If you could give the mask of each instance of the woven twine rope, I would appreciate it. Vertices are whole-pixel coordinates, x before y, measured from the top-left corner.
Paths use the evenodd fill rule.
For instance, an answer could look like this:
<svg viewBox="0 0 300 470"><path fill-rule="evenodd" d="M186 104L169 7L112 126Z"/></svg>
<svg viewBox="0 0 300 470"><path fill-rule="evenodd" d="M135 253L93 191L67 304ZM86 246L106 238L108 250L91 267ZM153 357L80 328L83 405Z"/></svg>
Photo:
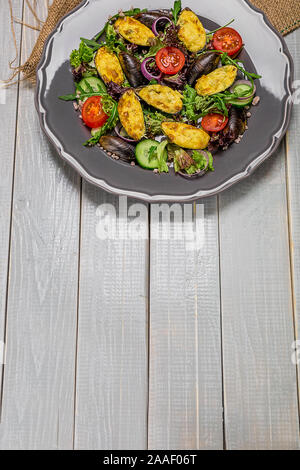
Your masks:
<svg viewBox="0 0 300 470"><path fill-rule="evenodd" d="M15 76L20 72L22 72L22 78L30 81L34 83L36 78L36 69L41 58L42 53L45 41L49 35L54 29L61 18L72 10L81 3L82 0L53 0L53 3L49 6L47 18L42 27L38 38L32 51L30 56L24 64L19 67L11 67L15 71L9 81L14 79ZM29 1L25 1L35 19L40 22L36 14L32 5ZM34 29L38 29L24 23L23 25ZM12 27L14 39L15 39L14 29ZM9 1L10 5L11 8L11 1Z"/></svg>
<svg viewBox="0 0 300 470"><path fill-rule="evenodd" d="M82 0L53 0L52 4L49 8L47 18L42 27L39 36L31 54L27 61L21 67L12 67L14 71L13 75L10 80L11 80L20 72L22 72L22 79L29 80L35 82L36 69L41 57L45 41L62 17L80 4ZM281 34L285 35L299 27L300 27L300 0L251 0L253 4L264 11L267 15L270 21ZM35 20L41 23L36 14L32 5L29 0L25 0ZM40 29L31 26L23 23L26 26L35 29ZM15 40L13 25L13 19L12 21L12 28L14 39ZM9 0L10 7L11 9L11 0ZM13 18L12 8L11 10L12 19Z"/></svg>

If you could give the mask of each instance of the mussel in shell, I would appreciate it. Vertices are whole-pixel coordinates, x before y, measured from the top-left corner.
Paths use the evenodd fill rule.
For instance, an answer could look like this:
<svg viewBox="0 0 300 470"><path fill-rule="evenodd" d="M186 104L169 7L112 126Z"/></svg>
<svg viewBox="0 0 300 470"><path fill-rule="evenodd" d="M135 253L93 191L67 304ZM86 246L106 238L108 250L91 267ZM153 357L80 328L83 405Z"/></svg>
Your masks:
<svg viewBox="0 0 300 470"><path fill-rule="evenodd" d="M119 59L123 70L129 82L132 87L136 88L143 85L147 83L147 81L143 75L141 71L141 64L137 58L130 54L122 51L119 55Z"/></svg>
<svg viewBox="0 0 300 470"><path fill-rule="evenodd" d="M220 54L213 52L207 52L202 54L201 54L189 68L186 75L187 79L187 83L191 86L193 86L196 80L202 76L202 75L206 75L210 73L217 68L220 58Z"/></svg>
<svg viewBox="0 0 300 470"><path fill-rule="evenodd" d="M129 163L135 160L135 147L129 143L116 136L107 135L100 138L100 143L101 147L108 152L112 153L113 155L117 155L121 160Z"/></svg>
<svg viewBox="0 0 300 470"><path fill-rule="evenodd" d="M135 19L136 19L148 27L151 28L153 23L159 18L164 17L168 17L172 20L170 13L166 11L162 10L154 11L148 10L150 11L138 13L135 17Z"/></svg>
<svg viewBox="0 0 300 470"><path fill-rule="evenodd" d="M240 110L235 107L231 107L229 111L229 119L227 125L224 129L222 134L232 142L245 132L246 121L244 117L244 111Z"/></svg>

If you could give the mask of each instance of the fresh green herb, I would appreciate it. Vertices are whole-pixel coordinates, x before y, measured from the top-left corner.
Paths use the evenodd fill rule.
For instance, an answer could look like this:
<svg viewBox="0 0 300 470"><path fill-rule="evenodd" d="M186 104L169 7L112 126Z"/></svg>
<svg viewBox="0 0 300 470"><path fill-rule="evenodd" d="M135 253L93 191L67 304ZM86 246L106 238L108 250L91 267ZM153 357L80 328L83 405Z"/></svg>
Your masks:
<svg viewBox="0 0 300 470"><path fill-rule="evenodd" d="M196 150L192 152L192 158L194 162L191 166L185 169L186 173L190 175L195 173L200 170L201 171L205 169L206 167L207 171L214 171L212 154L210 152L206 152L208 156L206 157L204 153L203 153ZM208 162L207 160L208 157Z"/></svg>
<svg viewBox="0 0 300 470"><path fill-rule="evenodd" d="M95 41L97 41L106 31L107 25L116 20L121 16L120 11L119 13L110 18L110 19L105 25L101 31L94 37ZM145 9L141 10L138 8L133 8L133 9L123 12L122 15L127 16L134 16L140 13L148 11Z"/></svg>
<svg viewBox="0 0 300 470"><path fill-rule="evenodd" d="M89 91L83 90L79 84L77 84L76 92L72 94L70 94L59 96L59 100L60 99L64 101L70 101L79 100L77 99L83 100L92 96L99 96L99 95L103 97L107 95L106 88L104 84L103 85L103 86L98 85L98 89L96 91L86 80L86 85Z"/></svg>
<svg viewBox="0 0 300 470"><path fill-rule="evenodd" d="M91 40L84 38L80 38L82 42L84 42L88 47L93 49L93 53L94 52L101 47L101 46L102 45L97 42L93 40Z"/></svg>
<svg viewBox="0 0 300 470"><path fill-rule="evenodd" d="M230 57L229 57L227 53L223 52L221 55L221 60L223 65L233 65L245 76L246 76L252 83L253 79L258 79L262 78L261 75L260 75L246 71L244 67L238 64L242 64L242 62L238 60L235 60Z"/></svg>
<svg viewBox="0 0 300 470"><path fill-rule="evenodd" d="M111 24L108 23L106 29L106 38L104 43L109 50L118 54L122 51L126 50L126 48L125 44L123 40L116 32L114 28Z"/></svg>
<svg viewBox="0 0 300 470"><path fill-rule="evenodd" d="M176 173L180 171L190 167L194 162L190 155L187 152L187 151L180 147L174 144L169 144L168 149L168 153L169 159L173 160L174 166L174 170Z"/></svg>
<svg viewBox="0 0 300 470"><path fill-rule="evenodd" d="M156 56L157 52L161 49L165 47L165 45L159 36L155 38L155 43L151 46L148 52L143 56L143 60L149 57L153 57Z"/></svg>
<svg viewBox="0 0 300 470"><path fill-rule="evenodd" d="M158 81L156 79L152 79L149 81L149 85L159 84L158 83Z"/></svg>
<svg viewBox="0 0 300 470"><path fill-rule="evenodd" d="M164 172L168 173L169 172L169 168L166 162L167 160L168 155L166 149L167 144L168 146L168 142L167 140L163 140L157 147L156 150L156 154L158 162L158 169L159 173Z"/></svg>
<svg viewBox="0 0 300 470"><path fill-rule="evenodd" d="M92 49L83 41L81 41L80 45L78 50L73 50L70 56L70 62L73 67L76 68L82 63L88 63L92 61L93 59L94 53Z"/></svg>
<svg viewBox="0 0 300 470"><path fill-rule="evenodd" d="M76 93L74 94L70 94L59 96L59 99L65 101L73 101L79 98L79 97Z"/></svg>
<svg viewBox="0 0 300 470"><path fill-rule="evenodd" d="M213 111L223 113L226 117L228 114L226 104L222 98L221 94L218 94L210 96L205 96L203 97L198 95L195 89L188 85L186 85L183 94L183 108L181 112L181 115L184 120L190 122L197 123L200 118Z"/></svg>
<svg viewBox="0 0 300 470"><path fill-rule="evenodd" d="M79 50L74 50L71 52L70 59L70 63L72 67L76 68L80 66L81 64L81 59L80 57Z"/></svg>
<svg viewBox="0 0 300 470"><path fill-rule="evenodd" d="M200 118L210 113L216 112L222 114L227 117L228 115L228 111L227 104L234 104L238 98L251 96L253 88L253 80L250 76L251 87L249 83L249 88L242 91L238 89L232 93L228 90L221 93L217 93L213 95L205 96L199 96L194 88L193 88L186 84L183 94L183 107L181 112L181 116L185 121L197 123Z"/></svg>
<svg viewBox="0 0 300 470"><path fill-rule="evenodd" d="M98 84L98 90L96 90L86 81L85 85L88 90L84 90L78 83L77 88L75 93L61 96L58 98L65 101L71 101L80 99L82 101L92 96L102 96L102 106L104 111L109 117L105 124L87 141L83 144L86 146L92 146L98 143L100 138L116 126L118 119L119 119L117 107L117 102L108 94L104 85L102 87Z"/></svg>
<svg viewBox="0 0 300 470"><path fill-rule="evenodd" d="M171 155L174 161L174 168L175 172L184 170L188 175L192 175L196 173L204 170L209 171L214 171L212 154L208 151L202 152L194 150L191 156L183 149L177 146L169 145L169 155Z"/></svg>
<svg viewBox="0 0 300 470"><path fill-rule="evenodd" d="M98 77L98 73L96 68L87 64L86 66L85 64L85 70L82 74L83 78L86 78L94 76Z"/></svg>
<svg viewBox="0 0 300 470"><path fill-rule="evenodd" d="M84 143L85 146L93 146L97 144L102 136L104 135L116 126L118 119L119 119L117 107L117 103L111 98L110 97L111 102L110 106L110 110L109 112L107 107L106 109L106 104L108 107L108 101L103 107L104 111L108 113L109 117L105 124L99 129L96 134Z"/></svg>
<svg viewBox="0 0 300 470"><path fill-rule="evenodd" d="M197 93L195 89L188 85L186 85L184 90L183 93L183 108L180 115L188 121L197 122L199 118L195 105L197 97Z"/></svg>
<svg viewBox="0 0 300 470"><path fill-rule="evenodd" d="M175 25L176 24L178 19L179 13L180 13L182 8L181 1L182 0L175 0L173 8L171 10L173 17Z"/></svg>
<svg viewBox="0 0 300 470"><path fill-rule="evenodd" d="M156 136L157 135L162 135L162 128L161 126L163 121L172 121L173 119L157 111L153 111L149 109L145 108L143 109L147 136L152 137Z"/></svg>
<svg viewBox="0 0 300 470"><path fill-rule="evenodd" d="M218 112L228 117L228 110L226 104L228 102L225 98L226 94L219 93L214 95L208 96L197 96L195 102L195 109L199 112L198 119L212 112Z"/></svg>
<svg viewBox="0 0 300 470"><path fill-rule="evenodd" d="M219 30L229 26L231 24L236 20L234 19L232 19L232 20L223 26L220 27L212 31L210 31L206 33L207 37L207 42L208 42L212 39L215 32L219 31Z"/></svg>
<svg viewBox="0 0 300 470"><path fill-rule="evenodd" d="M124 80L121 86L124 88L130 88L131 86L126 76L125 75Z"/></svg>
<svg viewBox="0 0 300 470"><path fill-rule="evenodd" d="M150 161L155 158L157 158L157 146L151 146L149 150L148 155L149 161Z"/></svg>

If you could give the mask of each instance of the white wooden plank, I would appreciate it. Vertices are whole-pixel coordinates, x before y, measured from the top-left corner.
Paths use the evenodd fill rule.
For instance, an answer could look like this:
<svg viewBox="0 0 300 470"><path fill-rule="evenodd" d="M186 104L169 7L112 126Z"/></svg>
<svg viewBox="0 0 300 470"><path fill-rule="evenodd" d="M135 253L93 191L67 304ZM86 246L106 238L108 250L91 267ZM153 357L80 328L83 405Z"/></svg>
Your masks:
<svg viewBox="0 0 300 470"><path fill-rule="evenodd" d="M11 214L11 200L13 181L14 153L15 141L14 137L16 124L17 94L17 86L3 88L0 82L0 146L1 150L0 167L0 172L2 180L0 187L0 257L1 261L0 268L0 341L4 343L5 329L5 320L7 277L9 249L10 226ZM16 53L11 32L10 23L10 13L7 2L1 2L0 7L0 16L2 20L0 32L0 42L2 46L2 52L0 56L0 65L1 75L0 79L8 78L12 72L9 68L8 64L14 58ZM15 15L22 18L22 3L18 0L13 0L12 5ZM21 27L17 24L15 28L17 47L20 48ZM0 364L0 391L2 384L2 364Z"/></svg>
<svg viewBox="0 0 300 470"><path fill-rule="evenodd" d="M76 410L75 449L147 449L147 410L148 388L147 338L148 276L148 240L142 239L135 240L121 233L111 234L106 239L101 232L108 226L113 231L116 221L121 222L125 231L131 226L125 214L120 216L118 198L84 183L82 210L79 323ZM141 228L148 238L148 207L143 203L133 207L134 201L128 200L128 206L132 212L140 208L142 213ZM121 205L125 203L126 199L122 199Z"/></svg>
<svg viewBox="0 0 300 470"><path fill-rule="evenodd" d="M291 360L291 345L294 339L290 275L287 216L287 200L285 180L285 153L283 144L279 151L249 178L220 195L220 217L221 281L224 381L225 428L226 445L228 449L299 449L298 410L296 376L296 369Z"/></svg>
<svg viewBox="0 0 300 470"><path fill-rule="evenodd" d="M296 339L299 341L300 337L300 182L300 158L299 139L300 117L300 28L292 34L288 35L286 39L291 53L294 59L295 71L295 80L294 87L295 91L294 98L294 105L292 121L287 136L287 144L286 148L287 154L287 175L289 202L290 230L290 242L291 264L294 293L293 301ZM298 365L298 381L299 403L300 401L300 343L295 346L295 358Z"/></svg>
<svg viewBox="0 0 300 470"><path fill-rule="evenodd" d="M50 148L40 129L34 106L34 90L27 83L21 83L19 104L15 182L13 200L13 218L7 320L7 359L4 371L3 407L0 428L0 449L71 449L73 443L76 340L79 229L79 189L80 181L78 176L61 162ZM36 38L36 33L24 28L23 59L28 56ZM38 2L38 14L44 18L46 2ZM24 118L29 113L30 119ZM25 18L28 24L31 19Z"/></svg>
<svg viewBox="0 0 300 470"><path fill-rule="evenodd" d="M157 206L151 205L151 265L150 342L149 441L149 449L223 449L221 349L220 336L219 260L218 255L218 219L216 197L197 203L197 220L199 225L195 230L199 238L194 245L187 237L187 231L182 238L182 231L190 229L187 218L184 223L180 219L181 210L185 207L186 213L196 207L192 204L173 206L175 214L171 224L171 238L163 239L158 236L159 220L156 215ZM171 204L164 207L171 209Z"/></svg>

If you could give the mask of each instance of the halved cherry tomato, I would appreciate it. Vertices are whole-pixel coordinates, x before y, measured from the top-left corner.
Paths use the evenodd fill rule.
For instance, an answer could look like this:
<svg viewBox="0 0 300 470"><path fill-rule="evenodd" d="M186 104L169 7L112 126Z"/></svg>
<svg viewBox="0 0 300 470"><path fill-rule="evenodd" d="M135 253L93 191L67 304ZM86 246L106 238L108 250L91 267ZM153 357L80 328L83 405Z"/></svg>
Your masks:
<svg viewBox="0 0 300 470"><path fill-rule="evenodd" d="M217 50L224 52L231 56L235 55L241 48L243 44L242 38L238 32L234 29L229 27L222 28L213 34L213 47Z"/></svg>
<svg viewBox="0 0 300 470"><path fill-rule="evenodd" d="M96 128L101 127L108 120L108 116L103 110L102 104L102 100L101 96L90 96L85 102L82 109L82 116L83 120L88 127L92 128Z"/></svg>
<svg viewBox="0 0 300 470"><path fill-rule="evenodd" d="M169 75L174 75L178 73L183 67L185 63L185 57L183 53L176 47L170 46L163 48L158 51L155 58L157 66L162 73Z"/></svg>
<svg viewBox="0 0 300 470"><path fill-rule="evenodd" d="M211 113L203 117L202 122L202 127L205 131L210 132L219 132L225 128L228 122L228 117L226 117L220 114L216 113Z"/></svg>

